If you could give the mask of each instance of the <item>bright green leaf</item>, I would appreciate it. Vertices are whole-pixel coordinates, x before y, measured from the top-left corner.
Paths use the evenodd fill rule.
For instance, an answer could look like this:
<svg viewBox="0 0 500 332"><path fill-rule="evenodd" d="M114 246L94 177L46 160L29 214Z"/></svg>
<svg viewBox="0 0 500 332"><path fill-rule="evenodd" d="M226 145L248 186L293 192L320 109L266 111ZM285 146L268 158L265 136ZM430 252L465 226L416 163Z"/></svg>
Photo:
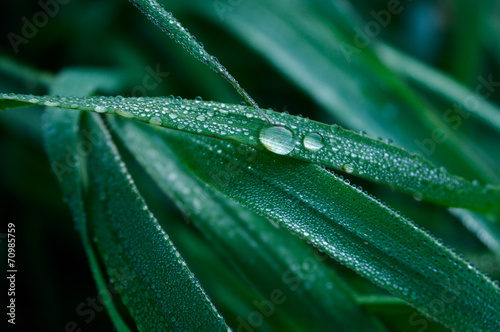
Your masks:
<svg viewBox="0 0 500 332"><path fill-rule="evenodd" d="M20 102L17 106L33 104L76 109L100 113L111 113L151 124L184 131L194 134L209 136L241 143L256 147L264 147L273 152L343 170L412 194L417 197L448 206L461 207L498 215L500 206L500 188L492 185L481 185L475 181L471 182L459 177L451 175L443 168L438 168L418 155L410 153L404 149L345 130L337 126L331 126L306 119L266 110L267 117L275 126L270 125L260 117L260 110L249 107L197 100L153 98L94 97L90 98L57 97L5 94L0 94L0 107L5 100L8 106L12 106L12 101Z"/></svg>

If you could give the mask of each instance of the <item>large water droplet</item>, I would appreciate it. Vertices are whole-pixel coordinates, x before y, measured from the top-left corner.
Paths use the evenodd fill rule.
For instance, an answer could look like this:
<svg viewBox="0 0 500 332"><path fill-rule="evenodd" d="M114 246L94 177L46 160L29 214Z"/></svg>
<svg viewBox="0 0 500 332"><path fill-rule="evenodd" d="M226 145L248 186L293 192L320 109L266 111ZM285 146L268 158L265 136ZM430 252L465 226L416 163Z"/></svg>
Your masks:
<svg viewBox="0 0 500 332"><path fill-rule="evenodd" d="M319 150L323 147L324 147L323 139L319 134L315 133L308 133L304 138L303 143L305 148L313 152L315 152Z"/></svg>
<svg viewBox="0 0 500 332"><path fill-rule="evenodd" d="M295 143L292 132L285 127L277 126L273 126L271 127L267 127L260 131L259 138L261 142L268 150L277 154L283 155L287 155L293 150Z"/></svg>

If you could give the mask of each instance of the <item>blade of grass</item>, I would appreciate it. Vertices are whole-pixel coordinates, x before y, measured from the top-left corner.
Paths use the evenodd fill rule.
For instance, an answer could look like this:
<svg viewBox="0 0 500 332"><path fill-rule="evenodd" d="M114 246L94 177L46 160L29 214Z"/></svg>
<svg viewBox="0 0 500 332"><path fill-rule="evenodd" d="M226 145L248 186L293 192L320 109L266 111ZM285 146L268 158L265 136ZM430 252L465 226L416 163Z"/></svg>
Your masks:
<svg viewBox="0 0 500 332"><path fill-rule="evenodd" d="M496 223L493 223L482 215L467 210L454 208L450 208L450 213L460 220L464 226L472 232L488 249L500 257L500 225Z"/></svg>
<svg viewBox="0 0 500 332"><path fill-rule="evenodd" d="M180 22L169 12L165 11L162 5L155 0L128 0L131 2L158 27L186 49L193 56L226 79L238 92L248 102L257 109L260 108L253 99L240 85L236 80L220 62L206 51L202 44L198 42L194 36L190 34L188 30L182 26ZM269 122L264 113L260 113Z"/></svg>
<svg viewBox="0 0 500 332"><path fill-rule="evenodd" d="M98 290L106 290L108 286L107 278L99 263L98 255L90 240L87 226L88 222L83 199L85 173L86 171L83 161L84 156L79 153L82 140L80 133L80 122L82 113L63 109L50 109L45 112L43 119L43 130L45 147L54 172L62 190L63 198L70 208L78 231L79 231L84 248L89 261L90 268ZM99 88L116 86L117 81L115 76L102 71L97 72L87 69L67 69L60 73L54 78L51 90L52 94L56 95L60 94L79 95L85 96L93 93ZM123 320L113 301L103 301L110 317L118 331L123 332L131 331ZM108 79L103 83L103 76Z"/></svg>
<svg viewBox="0 0 500 332"><path fill-rule="evenodd" d="M283 229L277 229L263 218L257 216L218 193L209 189L192 175L169 147L169 135L149 126L139 126L129 121L112 121L112 126L124 143L163 191L174 199L201 231L219 250L245 278L251 278L249 285L254 285L266 299L276 289L283 293L287 300L275 306L276 314L282 317L293 317L289 326L274 326L275 330L286 328L290 330L296 325L318 330L324 330L334 325L340 331L380 330L380 327L360 310L355 300L354 293L318 256L313 254L306 244L298 238L292 237ZM308 287L297 287L284 283L283 279L293 275L302 285L307 283ZM314 273L302 267L310 263L313 267ZM213 173L225 173L224 169L213 169ZM253 159L256 155L247 155L245 159ZM299 308L296 303L301 303Z"/></svg>
<svg viewBox="0 0 500 332"><path fill-rule="evenodd" d="M423 199L447 206L468 208L495 216L500 215L500 187L488 184L484 185L449 174L445 169L436 167L422 157L395 146L348 131L336 126L331 126L310 120L266 110L267 117L277 126L270 126L259 117L259 110L249 107L196 100L181 100L162 98L138 98L104 97L81 98L40 96L8 94L0 94L0 110L7 107L34 105L55 106L101 113L112 113L144 122L191 133L229 140L257 147L265 147L273 152L343 170L379 183L385 184Z"/></svg>
<svg viewBox="0 0 500 332"><path fill-rule="evenodd" d="M140 194L137 190L104 124L96 114L89 119L88 130L98 137L94 142L93 149L88 161L90 185L89 190L91 230L96 238L97 245L115 286L141 331L164 330L188 330L227 331L228 328L197 280L187 267L185 262L155 218L149 210ZM127 278L117 278L113 271L119 271Z"/></svg>
<svg viewBox="0 0 500 332"><path fill-rule="evenodd" d="M0 70L8 74L9 75L25 81L26 82L35 82L45 87L50 87L52 84L54 79L53 74L35 69L32 68L24 64L18 62L4 55L0 54Z"/></svg>
<svg viewBox="0 0 500 332"><path fill-rule="evenodd" d="M367 194L350 186L338 177L317 166L262 151L251 162L240 157L242 149L248 151L254 149L229 142L214 143L214 139L192 136L179 132L169 132L173 140L171 146L197 176L223 193L298 235L366 278L404 300L424 314L455 330L495 330L500 328L500 287L430 235L418 228L415 224ZM230 163L238 163L240 171L233 174L229 181L224 183L213 176L212 170L221 168Z"/></svg>
<svg viewBox="0 0 500 332"><path fill-rule="evenodd" d="M463 109L500 132L500 108L486 100L478 92L472 91L463 86L444 74L400 52L388 45L379 43L376 48L376 52L383 63L396 72L401 74L433 92L442 96L455 103L458 103ZM492 91L488 91L488 88L481 86L477 91L484 91L490 97ZM482 77L484 81L492 79L491 73L487 78ZM472 99L475 102L467 102Z"/></svg>
<svg viewBox="0 0 500 332"><path fill-rule="evenodd" d="M366 24L357 19L334 20L335 16L330 18L324 13L337 12L337 16L352 12L335 8L346 6L345 2L332 2L322 5L332 8L318 10L308 1L297 1L292 8L288 1L260 1L244 2L235 7L221 20L207 1L197 1L198 12L236 35L269 60L271 64L310 95L314 100L343 124L351 129L362 130L376 136L393 138L398 145L405 146L411 151L426 153L427 157L465 176L487 182L500 182L495 164L488 163L462 133L451 128L442 118L441 114L421 95L409 87L376 57L372 46L378 42L376 38L360 39L357 31L364 29ZM437 144L429 141L437 130L447 139Z"/></svg>

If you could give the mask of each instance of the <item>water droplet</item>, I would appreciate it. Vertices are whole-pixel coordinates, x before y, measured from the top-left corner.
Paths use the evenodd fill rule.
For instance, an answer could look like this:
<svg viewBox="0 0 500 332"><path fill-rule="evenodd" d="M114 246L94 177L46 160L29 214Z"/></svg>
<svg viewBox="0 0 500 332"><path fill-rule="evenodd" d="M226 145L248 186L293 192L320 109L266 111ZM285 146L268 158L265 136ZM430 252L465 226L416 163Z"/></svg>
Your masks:
<svg viewBox="0 0 500 332"><path fill-rule="evenodd" d="M47 101L43 104L50 107L56 107L60 105L60 103L59 102Z"/></svg>
<svg viewBox="0 0 500 332"><path fill-rule="evenodd" d="M171 119L176 119L177 117L177 115L172 113L170 113L169 116Z"/></svg>
<svg viewBox="0 0 500 332"><path fill-rule="evenodd" d="M324 147L323 139L319 134L315 133L308 133L304 138L303 143L305 148L313 152L315 152L319 150L323 147Z"/></svg>
<svg viewBox="0 0 500 332"><path fill-rule="evenodd" d="M205 121L206 119L204 115L202 114L200 115L199 115L195 118L200 121Z"/></svg>
<svg viewBox="0 0 500 332"><path fill-rule="evenodd" d="M343 169L346 171L344 172L351 173L354 171L354 166L351 164L345 164L343 167Z"/></svg>
<svg viewBox="0 0 500 332"><path fill-rule="evenodd" d="M259 138L261 142L268 150L277 154L283 155L287 155L293 150L295 142L292 132L284 127L278 126L274 126L270 127L267 127L260 131Z"/></svg>
<svg viewBox="0 0 500 332"><path fill-rule="evenodd" d="M162 121L160 117L155 116L155 117L150 118L149 123L154 125L158 125L158 126L162 125Z"/></svg>
<svg viewBox="0 0 500 332"><path fill-rule="evenodd" d="M135 117L134 114L131 113L126 111L121 110L117 110L115 113L124 117L129 118L133 118Z"/></svg>
<svg viewBox="0 0 500 332"><path fill-rule="evenodd" d="M202 97L198 96L196 97L195 98L195 102L198 103L203 101Z"/></svg>
<svg viewBox="0 0 500 332"><path fill-rule="evenodd" d="M106 108L103 106L96 106L94 109L95 111L99 113L103 113L106 112Z"/></svg>

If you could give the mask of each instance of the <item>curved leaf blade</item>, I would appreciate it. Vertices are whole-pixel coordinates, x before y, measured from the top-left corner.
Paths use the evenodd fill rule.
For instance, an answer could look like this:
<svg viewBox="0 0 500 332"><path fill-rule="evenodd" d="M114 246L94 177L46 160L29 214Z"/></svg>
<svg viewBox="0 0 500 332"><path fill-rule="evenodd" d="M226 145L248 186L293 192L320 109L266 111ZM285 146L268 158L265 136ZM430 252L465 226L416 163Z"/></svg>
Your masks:
<svg viewBox="0 0 500 332"><path fill-rule="evenodd" d="M443 96L449 100L459 104L467 112L476 117L500 133L500 108L487 100L484 96L488 97L491 95L490 91L483 87L479 88L474 92L466 88L444 74L408 56L385 44L377 44L376 51L379 59L386 65L393 70L407 77L418 84L434 92ZM481 77L483 83L487 80L492 80L492 73L487 78ZM474 103L464 102L470 100L474 100Z"/></svg>
<svg viewBox="0 0 500 332"><path fill-rule="evenodd" d="M166 11L156 0L128 0L131 2L158 27L172 38L193 56L226 79L238 92L248 102L253 106L258 108L257 104L253 99L240 85L224 66L213 56L207 52L201 43L197 42L196 38L185 28L181 24L171 13Z"/></svg>
<svg viewBox="0 0 500 332"><path fill-rule="evenodd" d="M177 250L148 208L137 190L118 153L104 124L96 114L89 120L89 130L98 134L88 161L89 165L91 208L90 223L99 249L115 286L122 296L123 301L130 311L141 331L170 330L228 331L228 328ZM116 271L123 277L118 278Z"/></svg>
<svg viewBox="0 0 500 332"><path fill-rule="evenodd" d="M324 263L327 258L312 253L309 246L298 238L292 237L282 229L278 229L262 217L256 215L217 192L208 188L189 172L170 146L169 135L162 130L146 126L140 126L130 121L112 121L112 127L145 170L165 193L174 199L201 231L219 251L245 279L250 279L249 287L255 288L265 299L277 289L287 300L274 307L275 313L284 318L290 325L272 326L276 329L301 330L301 327L316 330L327 330L335 325L337 331L383 331L378 322L363 311L357 303L355 293L335 272ZM255 150L249 155L245 155L246 160L256 158ZM212 172L221 174L224 170L212 169ZM292 283L288 279L293 276L297 280ZM273 321L278 318L274 316L267 319ZM245 312L241 317L247 317L249 313ZM314 267L303 268L309 264Z"/></svg>
<svg viewBox="0 0 500 332"><path fill-rule="evenodd" d="M360 36L358 31L368 24L356 15L354 7L349 1L293 1L272 1L256 0L244 2L231 8L231 12L225 15L223 20L213 8L212 3L204 1L196 1L196 6L191 6L202 16L221 26L261 54L272 65L342 124L353 130L369 132L374 137L392 138L398 145L423 154L438 164L454 169L467 177L489 183L499 183L498 166L485 152L460 130L455 130L441 113L441 107L430 103L427 97L409 86L378 58L373 46L379 42L376 37L372 38ZM433 136L436 129L447 139L437 144Z"/></svg>
<svg viewBox="0 0 500 332"><path fill-rule="evenodd" d="M171 145L186 162L197 176L225 194L300 236L361 275L406 301L424 314L455 330L500 330L500 288L484 275L406 218L365 193L344 183L340 178L317 166L263 152L251 162L240 157L238 150L247 149L230 142L222 142L215 147L212 139L201 137L190 137L182 133L171 134L176 142ZM222 183L212 176L209 170L230 163L237 163L239 171L232 174L230 181ZM184 144L188 138L190 143Z"/></svg>
<svg viewBox="0 0 500 332"><path fill-rule="evenodd" d="M82 113L63 109L47 109L43 117L43 129L45 148L53 171L61 187L63 198L69 206L82 240L83 245L89 261L90 269L99 290L107 290L108 286L105 275L99 263L98 254L89 237L88 228L88 219L83 198L85 189L84 181L85 177L84 157L79 146L83 142L80 133L80 125ZM51 93L55 95L90 95L100 88L117 86L118 81L112 73L101 71L97 72L88 68L74 68L64 70L52 79ZM123 320L113 301L104 301L105 306L115 327L121 332L126 332L130 331L127 325ZM102 81L104 76L106 80Z"/></svg>
<svg viewBox="0 0 500 332"><path fill-rule="evenodd" d="M471 181L449 174L445 169L436 167L419 155L411 153L401 148L348 131L336 125L332 126L294 116L274 112L270 110L264 111L275 126L271 126L259 116L259 110L249 107L197 100L154 98L95 97L87 98L38 96L9 94L0 94L0 109L4 101L11 107L14 100L16 106L26 106L32 104L61 107L95 112L116 114L139 121L196 134L219 138L258 147L264 146L273 152L343 170L379 183L385 184L423 199L447 206L466 208L498 216L500 212L500 187L491 185L481 185L476 181Z"/></svg>

